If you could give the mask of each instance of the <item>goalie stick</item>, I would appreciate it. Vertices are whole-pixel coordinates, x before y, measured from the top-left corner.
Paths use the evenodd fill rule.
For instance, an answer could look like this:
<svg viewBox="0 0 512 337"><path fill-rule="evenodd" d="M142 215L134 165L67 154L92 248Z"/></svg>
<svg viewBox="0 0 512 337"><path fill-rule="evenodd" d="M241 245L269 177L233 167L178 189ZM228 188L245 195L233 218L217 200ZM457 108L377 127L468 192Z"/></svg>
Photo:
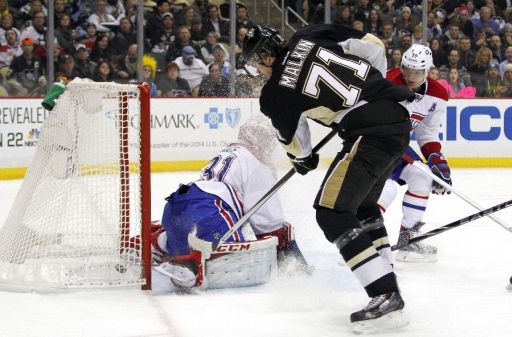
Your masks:
<svg viewBox="0 0 512 337"><path fill-rule="evenodd" d="M391 250L394 251L402 248L412 243L420 241L428 238L432 236L440 234L446 231L470 222L485 216L496 212L506 208L512 205L512 199L502 203L473 214L452 222L445 225L422 234L409 240L403 244L397 244L391 247Z"/></svg>
<svg viewBox="0 0 512 337"><path fill-rule="evenodd" d="M191 233L188 236L188 241L191 248L198 250L207 258L213 252L222 244L237 230L248 221L251 216L261 208L261 206L271 198L296 172L293 167L249 210L248 210L246 214L240 218L238 222L216 242L210 242L199 239ZM333 129L312 149L312 153L316 153L337 134L338 130Z"/></svg>
<svg viewBox="0 0 512 337"><path fill-rule="evenodd" d="M453 193L476 209L481 211L485 209L480 205L461 192L454 188L443 180L434 174L429 170L413 159L411 157L404 154L402 157L406 162L414 166L428 176L434 180L442 186ZM491 214L487 215L496 223L502 227L509 232L512 233L512 227L510 227L501 220L495 216Z"/></svg>

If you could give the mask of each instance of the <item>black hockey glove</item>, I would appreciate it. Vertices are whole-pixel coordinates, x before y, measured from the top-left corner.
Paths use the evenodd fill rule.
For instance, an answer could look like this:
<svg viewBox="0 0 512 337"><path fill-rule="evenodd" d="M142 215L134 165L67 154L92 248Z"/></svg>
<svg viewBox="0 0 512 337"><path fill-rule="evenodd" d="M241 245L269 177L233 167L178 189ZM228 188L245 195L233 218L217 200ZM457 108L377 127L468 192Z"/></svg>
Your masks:
<svg viewBox="0 0 512 337"><path fill-rule="evenodd" d="M304 175L313 170L317 168L319 161L319 155L315 153L303 158L297 158L294 156L288 153L288 157L290 158L296 172L302 175Z"/></svg>

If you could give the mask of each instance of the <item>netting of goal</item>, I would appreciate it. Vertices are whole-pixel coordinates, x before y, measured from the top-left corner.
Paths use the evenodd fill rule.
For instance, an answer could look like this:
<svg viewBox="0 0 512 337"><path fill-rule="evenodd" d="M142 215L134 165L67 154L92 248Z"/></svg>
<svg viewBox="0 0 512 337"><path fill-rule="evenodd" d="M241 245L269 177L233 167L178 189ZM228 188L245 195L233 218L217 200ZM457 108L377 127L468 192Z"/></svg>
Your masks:
<svg viewBox="0 0 512 337"><path fill-rule="evenodd" d="M147 242L143 224L150 225L149 134L149 100L147 86L100 83L77 79L69 83L63 95L58 99L58 103L43 124L37 150L5 223L0 229L0 289L19 290L44 290L125 286L140 286L149 283L148 251L138 241Z"/></svg>

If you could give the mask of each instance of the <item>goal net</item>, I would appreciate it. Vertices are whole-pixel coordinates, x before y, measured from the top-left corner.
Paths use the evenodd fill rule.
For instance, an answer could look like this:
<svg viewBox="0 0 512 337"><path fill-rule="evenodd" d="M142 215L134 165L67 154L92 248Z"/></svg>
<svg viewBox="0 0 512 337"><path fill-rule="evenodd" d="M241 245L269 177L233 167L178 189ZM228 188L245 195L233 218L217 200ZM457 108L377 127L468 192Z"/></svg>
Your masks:
<svg viewBox="0 0 512 337"><path fill-rule="evenodd" d="M123 85L112 83L99 83L77 79L68 84L53 110L43 124L37 150L5 223L0 229L0 288L25 291L40 290L126 286L140 286L150 288L150 255L146 228L150 225L149 124L149 98L147 85Z"/></svg>

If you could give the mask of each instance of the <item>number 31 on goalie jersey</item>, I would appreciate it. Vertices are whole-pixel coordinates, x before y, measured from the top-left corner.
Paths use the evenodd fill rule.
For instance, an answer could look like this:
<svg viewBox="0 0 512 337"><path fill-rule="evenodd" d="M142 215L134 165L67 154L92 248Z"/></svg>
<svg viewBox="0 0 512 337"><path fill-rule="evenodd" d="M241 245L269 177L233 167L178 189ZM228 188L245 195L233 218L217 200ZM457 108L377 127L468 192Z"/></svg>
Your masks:
<svg viewBox="0 0 512 337"><path fill-rule="evenodd" d="M363 81L365 81L370 69L370 65L362 60L354 60L342 57L324 48L319 48L316 56L325 64L312 62L308 75L303 88L303 93L317 99L320 93L319 82L321 81L343 100L343 107L351 107L357 103L362 89L351 84L347 85L338 77L329 70L325 65L329 66L332 62L353 71L353 75Z"/></svg>
<svg viewBox="0 0 512 337"><path fill-rule="evenodd" d="M225 177L230 167L232 162L236 157L236 155L229 155L225 156L221 155L217 155L211 160L207 166L203 168L201 172L201 176L203 180L213 180L221 182L224 181L224 177Z"/></svg>

